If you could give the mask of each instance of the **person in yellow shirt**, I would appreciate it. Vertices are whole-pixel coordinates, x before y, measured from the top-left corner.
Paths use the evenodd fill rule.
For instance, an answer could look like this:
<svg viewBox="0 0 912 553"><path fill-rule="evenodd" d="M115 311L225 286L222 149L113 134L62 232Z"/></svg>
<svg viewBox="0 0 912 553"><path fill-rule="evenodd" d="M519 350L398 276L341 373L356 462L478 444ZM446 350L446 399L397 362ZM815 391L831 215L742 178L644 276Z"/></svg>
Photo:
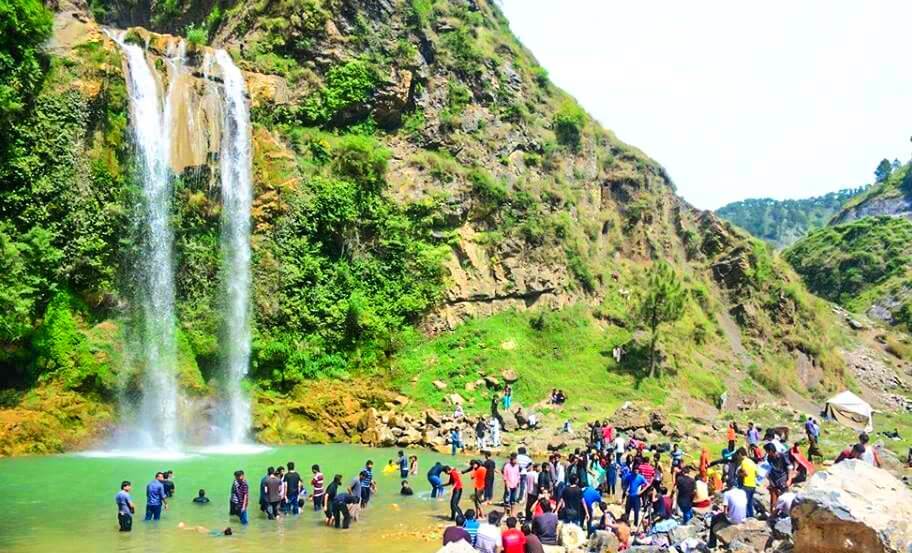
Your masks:
<svg viewBox="0 0 912 553"><path fill-rule="evenodd" d="M740 483L740 487L744 490L747 497L747 517L750 518L754 517L753 499L757 482L757 465L748 457L746 449L742 447L737 450L735 458L735 462L739 468L738 473Z"/></svg>

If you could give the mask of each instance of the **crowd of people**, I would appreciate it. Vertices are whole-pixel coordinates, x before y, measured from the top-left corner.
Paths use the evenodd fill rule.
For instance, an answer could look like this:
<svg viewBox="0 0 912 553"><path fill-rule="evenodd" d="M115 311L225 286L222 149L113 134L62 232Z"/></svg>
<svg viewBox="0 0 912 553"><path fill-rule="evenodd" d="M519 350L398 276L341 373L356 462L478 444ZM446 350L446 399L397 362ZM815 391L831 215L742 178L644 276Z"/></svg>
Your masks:
<svg viewBox="0 0 912 553"><path fill-rule="evenodd" d="M541 553L543 545L557 545L560 524L573 524L589 535L601 529L615 534L623 550L636 544L670 546L672 529L700 517L705 534L685 546L696 549L716 546L716 535L722 528L756 517L767 519L787 516L795 497L791 487L809 478L815 469L808 457L822 458L818 445L820 426L812 417L805 426L809 455L802 453L798 443L788 444L788 428L762 429L751 422L743 433L733 422L726 430L727 443L718 458L712 458L707 447L690 457L675 443L650 444L616 432L612 425L595 422L589 425L587 445L565 456L554 452L543 462L535 463L521 447L498 466L485 451L483 459L470 459L466 468L441 466L438 473L448 475L445 485L431 478L432 496L441 496L444 487L451 486L450 517L454 524L444 530L443 545L464 539L481 553ZM861 433L858 443L844 451L834 462L855 458L879 467L880 459L867 434ZM471 508L463 511L463 475L468 475L472 485ZM503 499L494 506L494 474L499 475L503 486Z"/></svg>
<svg viewBox="0 0 912 553"><path fill-rule="evenodd" d="M698 545L715 546L718 530L756 516L765 519L788 515L794 497L792 486L809 478L815 470L811 459L822 458L818 445L820 426L810 417L804 427L808 447L806 456L795 441L789 445L787 427L763 429L751 422L743 432L733 421L726 429L726 444L717 458L711 456L707 447L689 455L676 443L649 443L615 431L613 425L597 421L588 425L586 445L566 455L555 452L538 462L521 446L498 462L491 450L482 448L479 457L451 463L436 462L426 472L430 499L449 500L448 518L454 523L444 530L443 543L465 540L481 553L540 553L543 545L558 544L560 524L573 524L589 535L600 529L614 533L623 549L635 544L670 545L670 531L699 517L706 534ZM268 468L259 481L255 496L266 520L299 514L309 508L321 514L327 526L346 530L359 517L377 491L373 462L369 460L347 484L340 473L327 482L318 464L310 467L310 493L294 462ZM175 492L173 471L160 471L146 487L145 520L159 520ZM415 494L409 480L419 474L418 457L399 451L397 459L390 459L382 472L400 478L399 495L407 497ZM231 488L229 514L246 526L252 493L244 471L237 470ZM861 433L857 443L841 452L834 462L855 458L879 467L880 459L867 434ZM132 483L124 481L116 498L120 531L130 532L135 508L131 497ZM204 489L199 491L193 503L210 503ZM218 534L231 535L230 527Z"/></svg>

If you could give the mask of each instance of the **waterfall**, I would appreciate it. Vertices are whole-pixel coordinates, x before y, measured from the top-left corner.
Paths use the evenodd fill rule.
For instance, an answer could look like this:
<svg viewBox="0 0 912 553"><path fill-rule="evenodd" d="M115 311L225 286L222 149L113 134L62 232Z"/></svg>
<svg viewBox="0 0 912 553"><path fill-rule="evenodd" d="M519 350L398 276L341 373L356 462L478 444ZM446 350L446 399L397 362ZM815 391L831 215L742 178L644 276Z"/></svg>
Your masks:
<svg viewBox="0 0 912 553"><path fill-rule="evenodd" d="M127 64L127 79L132 136L138 155L138 166L142 187L142 200L135 209L141 240L141 250L134 277L137 285L137 298L142 314L143 395L139 415L146 442L144 446L159 449L176 449L179 445L177 414L178 393L176 376L175 299L173 248L173 233L170 224L172 186L169 165L169 131L170 93L166 96L163 107L160 97L159 84L142 47L124 42L122 34L115 39L124 53ZM182 47L173 69L181 63Z"/></svg>
<svg viewBox="0 0 912 553"><path fill-rule="evenodd" d="M222 341L222 365L225 378L226 409L228 419L227 442L237 444L246 441L251 422L250 403L241 387L248 370L251 350L250 303L251 276L250 271L251 252L250 247L252 189L251 184L251 157L249 113L245 97L245 82L241 73L225 50L216 50L215 62L220 68L224 84L224 102L220 159L221 192L223 205L221 226L222 282L224 297L224 335Z"/></svg>

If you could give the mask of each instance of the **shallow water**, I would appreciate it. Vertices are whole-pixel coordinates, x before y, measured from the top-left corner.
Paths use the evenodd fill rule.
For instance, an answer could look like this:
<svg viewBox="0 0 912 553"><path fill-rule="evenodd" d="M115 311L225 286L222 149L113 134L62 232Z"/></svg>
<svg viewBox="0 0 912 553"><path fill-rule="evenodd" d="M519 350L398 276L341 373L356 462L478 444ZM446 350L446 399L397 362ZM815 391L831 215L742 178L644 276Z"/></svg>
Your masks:
<svg viewBox="0 0 912 553"><path fill-rule="evenodd" d="M98 453L0 459L0 551L14 553L48 552L79 553L100 551L145 552L225 551L230 552L287 551L349 553L416 553L436 550L444 515L448 515L448 502L428 500L429 487L424 475L436 459L448 462L453 459L419 450L420 474L411 480L416 496L405 498L399 496L399 476L383 474L381 469L396 451L346 445L286 446L245 454L199 452L169 461L106 456ZM310 465L319 463L329 482L334 473L341 473L346 485L368 459L374 460L378 492L359 522L344 532L322 526L322 516L307 508L301 515L270 522L258 511L255 488L267 466L295 462L309 489ZM176 494L160 522L144 523L145 487L157 470L175 470ZM228 517L228 497L234 470L244 469L251 481L251 521L246 528ZM133 482L132 496L137 509L132 533L118 533L114 497L123 479ZM217 537L177 528L179 522L214 530L232 526L235 536ZM205 489L212 502L205 507L190 502L201 487ZM433 543L415 534L433 535ZM470 503L464 499L464 510Z"/></svg>

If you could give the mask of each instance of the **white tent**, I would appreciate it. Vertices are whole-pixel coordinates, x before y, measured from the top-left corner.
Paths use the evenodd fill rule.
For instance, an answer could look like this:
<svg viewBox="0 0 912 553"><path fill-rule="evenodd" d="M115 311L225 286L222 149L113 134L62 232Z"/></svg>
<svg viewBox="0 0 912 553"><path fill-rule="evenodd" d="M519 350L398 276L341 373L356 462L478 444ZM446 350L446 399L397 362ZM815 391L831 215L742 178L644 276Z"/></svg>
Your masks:
<svg viewBox="0 0 912 553"><path fill-rule="evenodd" d="M825 410L826 417L837 421L856 430L868 432L873 432L873 408L865 401L850 391L844 391L829 399L826 403Z"/></svg>

